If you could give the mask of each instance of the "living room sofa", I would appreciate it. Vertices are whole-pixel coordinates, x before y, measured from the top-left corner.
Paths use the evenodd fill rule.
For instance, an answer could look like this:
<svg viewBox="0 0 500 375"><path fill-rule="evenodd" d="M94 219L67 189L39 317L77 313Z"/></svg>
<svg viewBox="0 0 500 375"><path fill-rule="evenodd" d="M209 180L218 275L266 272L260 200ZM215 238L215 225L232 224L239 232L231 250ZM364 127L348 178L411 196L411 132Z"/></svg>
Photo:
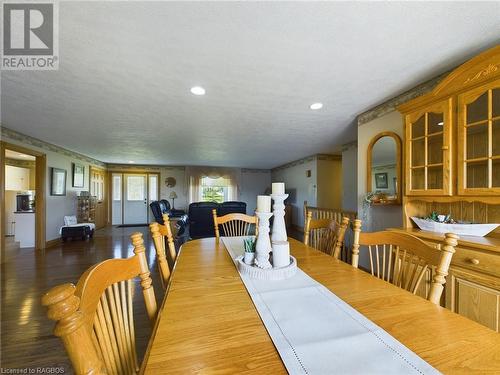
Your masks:
<svg viewBox="0 0 500 375"><path fill-rule="evenodd" d="M187 216L184 211L171 209L170 203L166 200L161 200L157 201L150 202L150 207L156 222L163 225L164 223L162 215L167 213L171 219L173 217L177 218L176 223L177 228L177 232L176 237L181 240L180 243L184 242L187 238L187 231L188 221Z"/></svg>
<svg viewBox="0 0 500 375"><path fill-rule="evenodd" d="M218 216L223 216L230 213L241 213L246 214L246 202L231 201L222 203L208 202L197 202L189 204L188 218L189 216L189 233L191 238L194 239L210 237L214 237L215 233L212 210L216 208Z"/></svg>

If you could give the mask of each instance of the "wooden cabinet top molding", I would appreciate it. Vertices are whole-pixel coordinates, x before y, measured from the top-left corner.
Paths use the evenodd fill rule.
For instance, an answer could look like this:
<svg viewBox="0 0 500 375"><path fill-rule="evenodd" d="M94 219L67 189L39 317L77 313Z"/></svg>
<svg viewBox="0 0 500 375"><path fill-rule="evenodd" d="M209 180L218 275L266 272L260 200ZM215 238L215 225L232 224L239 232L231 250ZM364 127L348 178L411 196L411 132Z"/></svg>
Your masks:
<svg viewBox="0 0 500 375"><path fill-rule="evenodd" d="M454 70L429 93L418 97L399 106L398 110L404 113L413 111L419 107L423 106L440 99L448 97L483 84L488 81L496 78L500 78L500 45L497 45L466 62Z"/></svg>

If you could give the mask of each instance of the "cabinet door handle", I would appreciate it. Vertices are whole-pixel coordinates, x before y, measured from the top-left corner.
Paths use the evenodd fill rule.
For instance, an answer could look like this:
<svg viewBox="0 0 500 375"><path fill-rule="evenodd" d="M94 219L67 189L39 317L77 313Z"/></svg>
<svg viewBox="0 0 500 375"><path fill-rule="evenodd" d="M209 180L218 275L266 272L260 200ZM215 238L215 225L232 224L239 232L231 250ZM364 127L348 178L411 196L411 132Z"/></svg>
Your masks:
<svg viewBox="0 0 500 375"><path fill-rule="evenodd" d="M469 258L469 262L475 265L478 265L480 262L478 259L474 258L470 259Z"/></svg>

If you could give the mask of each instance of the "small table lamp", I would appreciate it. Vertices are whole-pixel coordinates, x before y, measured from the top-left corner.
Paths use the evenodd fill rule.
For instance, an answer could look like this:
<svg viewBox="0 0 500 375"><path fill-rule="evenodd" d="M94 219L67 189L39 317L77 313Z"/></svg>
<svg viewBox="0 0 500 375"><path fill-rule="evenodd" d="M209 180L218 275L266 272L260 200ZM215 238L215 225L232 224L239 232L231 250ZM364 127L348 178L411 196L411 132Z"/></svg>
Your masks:
<svg viewBox="0 0 500 375"><path fill-rule="evenodd" d="M175 210L174 201L177 197L177 193L176 195L175 191L172 191L169 196L170 199L172 199L172 209Z"/></svg>

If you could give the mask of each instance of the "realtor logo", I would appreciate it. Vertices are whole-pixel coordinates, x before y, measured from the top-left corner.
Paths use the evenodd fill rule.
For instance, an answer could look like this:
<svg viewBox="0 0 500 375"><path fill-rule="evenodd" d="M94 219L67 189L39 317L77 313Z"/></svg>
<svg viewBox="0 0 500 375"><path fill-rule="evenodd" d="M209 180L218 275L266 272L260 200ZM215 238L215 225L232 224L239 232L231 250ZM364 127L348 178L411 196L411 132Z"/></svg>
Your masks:
<svg viewBox="0 0 500 375"><path fill-rule="evenodd" d="M2 16L2 29L3 33L2 44L2 53L1 68L5 70L53 70L58 69L58 42L57 23L58 19L57 4L50 2L7 2L3 3Z"/></svg>

